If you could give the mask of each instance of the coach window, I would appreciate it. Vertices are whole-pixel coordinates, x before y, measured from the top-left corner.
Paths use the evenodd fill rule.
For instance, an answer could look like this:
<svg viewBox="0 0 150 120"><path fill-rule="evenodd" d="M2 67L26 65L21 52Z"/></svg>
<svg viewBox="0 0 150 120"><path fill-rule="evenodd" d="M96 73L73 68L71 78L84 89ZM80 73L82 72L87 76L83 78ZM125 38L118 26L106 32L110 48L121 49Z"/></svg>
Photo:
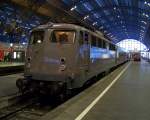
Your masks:
<svg viewBox="0 0 150 120"><path fill-rule="evenodd" d="M79 45L83 45L83 33L84 32L80 31L79 41Z"/></svg>

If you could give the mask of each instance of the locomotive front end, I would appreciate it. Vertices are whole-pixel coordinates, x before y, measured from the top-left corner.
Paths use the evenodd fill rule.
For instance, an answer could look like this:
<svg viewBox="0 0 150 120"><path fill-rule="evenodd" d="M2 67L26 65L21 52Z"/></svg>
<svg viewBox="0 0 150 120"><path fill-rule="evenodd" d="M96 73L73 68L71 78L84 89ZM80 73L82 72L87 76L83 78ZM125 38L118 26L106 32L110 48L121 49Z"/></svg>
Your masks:
<svg viewBox="0 0 150 120"><path fill-rule="evenodd" d="M31 32L31 34L30 41L28 46L26 59L25 68L25 74L24 72L25 77L23 80L19 80L17 84L17 86L23 90L24 89L31 91L36 91L48 94L57 94L69 88L71 88L71 82L73 78L74 80L74 74L76 70L76 44L75 46L76 31L71 29L57 28L51 28L49 29L36 29Z"/></svg>

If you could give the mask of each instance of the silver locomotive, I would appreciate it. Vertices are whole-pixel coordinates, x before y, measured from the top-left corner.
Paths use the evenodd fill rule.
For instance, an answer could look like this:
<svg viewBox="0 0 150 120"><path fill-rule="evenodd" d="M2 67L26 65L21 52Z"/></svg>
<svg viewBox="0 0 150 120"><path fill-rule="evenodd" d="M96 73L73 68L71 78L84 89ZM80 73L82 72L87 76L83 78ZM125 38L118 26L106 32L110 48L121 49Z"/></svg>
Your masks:
<svg viewBox="0 0 150 120"><path fill-rule="evenodd" d="M128 60L128 56L123 50L112 43L105 38L101 35L95 32L93 32L83 27L71 24L62 24L50 24L42 25L37 27L32 30L27 51L25 67L24 79L19 79L16 84L21 91L32 91L45 92L52 95L54 94L58 94L64 91L70 91L70 90L83 87L91 78L98 76L101 72L107 71L116 66Z"/></svg>

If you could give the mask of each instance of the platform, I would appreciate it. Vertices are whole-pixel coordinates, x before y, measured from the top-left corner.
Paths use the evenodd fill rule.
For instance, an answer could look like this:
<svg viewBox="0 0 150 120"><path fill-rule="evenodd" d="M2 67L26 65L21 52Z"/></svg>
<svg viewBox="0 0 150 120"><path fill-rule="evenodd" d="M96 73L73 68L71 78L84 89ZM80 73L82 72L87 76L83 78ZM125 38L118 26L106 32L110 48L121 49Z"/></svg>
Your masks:
<svg viewBox="0 0 150 120"><path fill-rule="evenodd" d="M18 90L16 86L16 80L23 77L23 73L19 73L21 74L16 74L4 76L0 76L0 97L11 95L17 92L18 92Z"/></svg>
<svg viewBox="0 0 150 120"><path fill-rule="evenodd" d="M23 72L24 68L24 63L10 62L0 62L0 76L5 75L7 75L17 73Z"/></svg>
<svg viewBox="0 0 150 120"><path fill-rule="evenodd" d="M25 64L23 63L11 62L0 62L0 68L7 67L16 66L20 66Z"/></svg>
<svg viewBox="0 0 150 120"><path fill-rule="evenodd" d="M149 79L150 71L150 64L145 62L139 63L141 62L130 62L119 68L104 78L100 81L83 92L71 99L54 110L46 115L42 117L42 120L96 120L148 120L150 119L150 103L149 105L150 97L150 93L149 95L150 87L150 77Z"/></svg>

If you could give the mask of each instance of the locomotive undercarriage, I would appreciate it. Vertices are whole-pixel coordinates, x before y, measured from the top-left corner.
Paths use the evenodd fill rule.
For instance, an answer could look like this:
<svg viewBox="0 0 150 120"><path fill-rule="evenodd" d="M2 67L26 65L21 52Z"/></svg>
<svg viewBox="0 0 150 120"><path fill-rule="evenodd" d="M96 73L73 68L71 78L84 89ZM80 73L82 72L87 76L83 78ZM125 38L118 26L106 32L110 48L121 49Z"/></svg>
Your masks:
<svg viewBox="0 0 150 120"><path fill-rule="evenodd" d="M35 95L39 94L42 95L57 96L62 94L66 94L67 87L65 82L59 81L48 81L38 80L34 80L30 78L20 78L22 79L18 79L16 83L16 85L21 93L24 94L28 92L29 93L31 93Z"/></svg>

